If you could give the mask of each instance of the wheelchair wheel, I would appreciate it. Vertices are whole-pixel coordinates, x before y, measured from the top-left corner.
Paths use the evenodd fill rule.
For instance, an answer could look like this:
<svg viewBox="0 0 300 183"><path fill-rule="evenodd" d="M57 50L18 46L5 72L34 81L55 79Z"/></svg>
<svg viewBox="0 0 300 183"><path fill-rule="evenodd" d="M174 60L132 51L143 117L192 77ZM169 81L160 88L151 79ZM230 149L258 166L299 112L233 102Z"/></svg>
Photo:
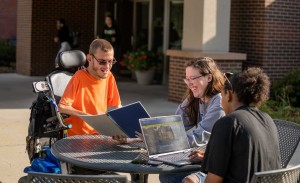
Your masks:
<svg viewBox="0 0 300 183"><path fill-rule="evenodd" d="M27 176L24 176L22 177L18 180L18 183L27 183Z"/></svg>

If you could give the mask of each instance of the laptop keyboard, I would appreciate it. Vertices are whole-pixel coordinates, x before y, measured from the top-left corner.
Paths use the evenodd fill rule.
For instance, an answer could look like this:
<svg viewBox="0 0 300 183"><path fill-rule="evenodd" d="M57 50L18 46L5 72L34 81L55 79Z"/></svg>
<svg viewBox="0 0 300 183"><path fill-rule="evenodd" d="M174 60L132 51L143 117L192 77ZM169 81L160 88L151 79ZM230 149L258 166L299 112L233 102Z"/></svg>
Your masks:
<svg viewBox="0 0 300 183"><path fill-rule="evenodd" d="M161 156L153 158L160 161L168 162L172 162L185 161L190 162L189 159L189 157L188 157L190 153L190 151L186 151L188 152L183 152L171 154Z"/></svg>

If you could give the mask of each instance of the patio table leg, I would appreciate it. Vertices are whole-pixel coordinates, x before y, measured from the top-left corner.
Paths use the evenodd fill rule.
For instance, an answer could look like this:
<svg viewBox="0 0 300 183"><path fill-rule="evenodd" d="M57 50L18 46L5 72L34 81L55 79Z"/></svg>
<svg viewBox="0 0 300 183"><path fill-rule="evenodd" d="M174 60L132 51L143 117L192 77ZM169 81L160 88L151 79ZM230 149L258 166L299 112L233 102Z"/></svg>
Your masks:
<svg viewBox="0 0 300 183"><path fill-rule="evenodd" d="M137 183L148 183L148 174L136 174L132 173L131 176L131 180Z"/></svg>

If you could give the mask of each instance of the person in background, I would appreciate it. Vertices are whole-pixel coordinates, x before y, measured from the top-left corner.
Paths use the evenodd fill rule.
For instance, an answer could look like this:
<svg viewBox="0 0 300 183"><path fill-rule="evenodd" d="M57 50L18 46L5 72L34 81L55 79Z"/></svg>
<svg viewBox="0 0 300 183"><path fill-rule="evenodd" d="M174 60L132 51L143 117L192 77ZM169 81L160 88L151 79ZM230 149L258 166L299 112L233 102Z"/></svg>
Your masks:
<svg viewBox="0 0 300 183"><path fill-rule="evenodd" d="M101 31L101 32L98 33L97 38L105 39L111 43L114 49L114 57L118 59L119 59L119 49L121 36L120 35L119 29L115 22L113 17L109 14L105 16L105 24ZM112 71L115 74L119 74L120 65L116 64Z"/></svg>
<svg viewBox="0 0 300 183"><path fill-rule="evenodd" d="M170 28L169 35L169 48L173 49L175 48L179 49L180 47L180 43L177 42L180 41L180 38L178 33L173 22L171 22L170 25L169 30Z"/></svg>
<svg viewBox="0 0 300 183"><path fill-rule="evenodd" d="M58 55L58 54L64 51L68 51L72 49L70 43L71 39L69 29L64 18L60 18L60 19L56 21L57 34L54 38L54 42L56 43L60 43L60 48L58 52L56 58ZM55 60L55 64L57 67L57 57Z"/></svg>
<svg viewBox="0 0 300 183"><path fill-rule="evenodd" d="M197 146L197 144L209 139L202 139L202 134L206 132L210 133L216 121L225 115L225 114L221 105L221 95L220 93L223 87L225 79L223 75L212 58L206 57L202 57L200 58L196 58L186 63L185 67L186 73L184 80L188 88L187 96L184 100L179 106L176 112L177 115L181 115L183 120L184 125L187 132L188 138L191 146ZM159 177L161 182L167 183L170 182L174 183L181 182L184 177L188 175L188 173L183 174L161 174Z"/></svg>
<svg viewBox="0 0 300 183"><path fill-rule="evenodd" d="M66 123L72 124L72 128L68 130L68 136L88 134L100 134L95 129L90 126L79 117L79 115L87 115L85 114L93 115L106 113L108 107L113 107L117 108L121 107L121 102L118 90L114 76L110 71L112 67L116 62L114 58L114 51L112 45L107 41L103 39L96 39L90 44L89 53L87 56L88 65L86 69L77 71L71 79L67 86L59 104L59 112L71 115L70 117L65 119Z"/></svg>
<svg viewBox="0 0 300 183"><path fill-rule="evenodd" d="M118 48L120 41L120 35L119 30L117 25L115 24L114 19L111 15L106 15L105 18L105 24L103 28L102 27L102 31L99 35L98 33L98 37L106 40L110 42L112 45L114 49L118 49ZM113 50L115 51L115 54L117 54L117 50Z"/></svg>
<svg viewBox="0 0 300 183"><path fill-rule="evenodd" d="M217 121L213 128L205 153L202 151L193 151L190 155L191 161L198 162L202 160L201 165L201 171L207 173L207 176L201 172L189 175L182 181L185 183L193 183L206 182L204 183L238 182L242 183L251 182L254 173L257 172L279 169L280 165L279 139L277 129L271 117L257 108L262 103L268 99L269 95L270 82L268 77L260 68L249 68L228 78L225 74L226 80L225 85L222 91L222 105L227 115Z"/></svg>

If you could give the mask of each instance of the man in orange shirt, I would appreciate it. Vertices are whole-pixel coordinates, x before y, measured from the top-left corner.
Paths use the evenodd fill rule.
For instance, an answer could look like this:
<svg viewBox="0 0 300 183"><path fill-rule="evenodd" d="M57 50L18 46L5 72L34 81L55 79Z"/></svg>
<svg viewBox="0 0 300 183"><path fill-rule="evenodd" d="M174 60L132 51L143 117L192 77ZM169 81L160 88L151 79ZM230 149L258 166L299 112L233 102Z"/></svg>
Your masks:
<svg viewBox="0 0 300 183"><path fill-rule="evenodd" d="M119 94L115 79L113 75L110 71L112 67L116 62L114 58L114 51L112 45L107 41L103 39L95 39L91 44L89 50L89 54L87 54L88 68L76 72L68 84L59 104L59 112L71 115L69 118L65 119L66 123L72 124L72 128L68 130L68 136L88 134L98 134L98 132L82 120L79 116L88 114L91 115L102 114L107 112L107 107L114 107L118 108L121 107L121 103Z"/></svg>

